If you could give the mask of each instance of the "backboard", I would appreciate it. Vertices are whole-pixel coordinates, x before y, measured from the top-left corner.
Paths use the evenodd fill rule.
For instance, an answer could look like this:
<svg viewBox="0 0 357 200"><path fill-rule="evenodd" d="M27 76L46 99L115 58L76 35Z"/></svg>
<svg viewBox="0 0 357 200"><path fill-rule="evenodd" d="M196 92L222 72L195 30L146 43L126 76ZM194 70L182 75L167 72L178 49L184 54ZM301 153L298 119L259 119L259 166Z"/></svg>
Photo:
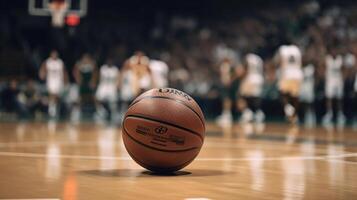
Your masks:
<svg viewBox="0 0 357 200"><path fill-rule="evenodd" d="M49 4L53 1L49 0L29 0L28 9L28 11L30 15L41 16L51 16L51 11L50 13ZM68 8L66 12L68 14L75 14L81 17L82 17L86 16L87 12L87 8L88 0L63 0L67 3L68 7Z"/></svg>

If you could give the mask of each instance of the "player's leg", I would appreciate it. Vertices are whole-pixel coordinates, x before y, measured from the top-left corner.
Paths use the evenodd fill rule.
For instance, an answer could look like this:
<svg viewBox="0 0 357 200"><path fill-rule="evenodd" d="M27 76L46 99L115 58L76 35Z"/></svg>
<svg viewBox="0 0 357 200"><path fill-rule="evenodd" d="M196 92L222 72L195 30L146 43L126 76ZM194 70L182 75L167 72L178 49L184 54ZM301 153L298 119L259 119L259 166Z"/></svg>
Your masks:
<svg viewBox="0 0 357 200"><path fill-rule="evenodd" d="M281 91L280 92L280 98L282 103L285 116L288 120L294 115L295 111L294 107L293 107L290 102L291 100L290 96L291 97L290 93L287 92L283 90Z"/></svg>
<svg viewBox="0 0 357 200"><path fill-rule="evenodd" d="M343 105L344 95L344 85L342 84L340 84L338 90L335 92L337 92L336 105L336 122L338 126L343 127L345 125L346 119L344 113Z"/></svg>
<svg viewBox="0 0 357 200"><path fill-rule="evenodd" d="M51 81L51 79L48 83L47 87L48 87L49 98L48 109L48 113L50 117L54 118L58 116L59 105L60 95L62 94L63 88L63 83L59 81Z"/></svg>
<svg viewBox="0 0 357 200"><path fill-rule="evenodd" d="M294 94L290 96L290 104L293 106L294 110L294 111L290 119L291 124L292 123L296 123L298 119L298 113L300 104L298 96L295 94Z"/></svg>
<svg viewBox="0 0 357 200"><path fill-rule="evenodd" d="M240 122L241 121L243 123L248 123L252 122L254 116L254 112L252 111L252 107L251 98L246 96L241 96L241 98L239 100L238 107L239 105L239 109L242 113Z"/></svg>
<svg viewBox="0 0 357 200"><path fill-rule="evenodd" d="M299 98L300 94L301 82L300 80L293 80L291 84L292 84L291 87L291 104L294 108L293 118L292 116L291 121L291 123L297 123L298 121L298 114L300 107L300 102Z"/></svg>
<svg viewBox="0 0 357 200"><path fill-rule="evenodd" d="M353 105L352 103L353 107L353 126L356 130L357 128L357 91L355 91L353 97Z"/></svg>
<svg viewBox="0 0 357 200"><path fill-rule="evenodd" d="M105 119L108 115L108 112L106 106L105 106L107 101L104 99L98 98L100 99L95 98L94 100L95 106L95 111L96 109L94 116L95 120L101 121Z"/></svg>
<svg viewBox="0 0 357 200"><path fill-rule="evenodd" d="M105 120L103 119L110 121L113 119L113 114L114 110L116 107L114 102L107 99L101 101L97 101L98 106L97 107L97 113L102 120Z"/></svg>
<svg viewBox="0 0 357 200"><path fill-rule="evenodd" d="M117 89L115 85L112 85L114 86L106 91L107 95L106 94L108 101L108 114L109 112L108 120L114 122L118 121L118 94Z"/></svg>
<svg viewBox="0 0 357 200"><path fill-rule="evenodd" d="M254 128L252 123L251 123L253 119L254 113L251 111L249 103L249 98L247 97L243 97L241 94L237 100L237 105L236 105L239 112L241 112L240 121L242 129L244 134L248 136L254 133Z"/></svg>
<svg viewBox="0 0 357 200"><path fill-rule="evenodd" d="M265 115L261 108L261 97L254 97L252 100L252 105L254 108L253 113L254 111L254 121L257 123L263 123L265 119Z"/></svg>
<svg viewBox="0 0 357 200"><path fill-rule="evenodd" d="M334 98L336 99L333 99L334 104L333 106L333 110L334 116L333 114L334 121L338 124L336 125L343 126L344 126L346 120L345 117L343 110L343 99L339 98Z"/></svg>
<svg viewBox="0 0 357 200"><path fill-rule="evenodd" d="M314 127L316 124L316 118L314 106L314 97L315 99L314 91L314 87L312 84L308 84L307 86L306 84L304 90L300 90L302 91L300 95L300 104L299 115L304 122L304 125L307 127Z"/></svg>
<svg viewBox="0 0 357 200"><path fill-rule="evenodd" d="M110 111L109 115L111 116L109 116L110 118L108 119L114 122L117 121L118 109L118 104L117 97L111 97L109 103L109 113Z"/></svg>
<svg viewBox="0 0 357 200"><path fill-rule="evenodd" d="M324 125L328 125L332 123L333 115L333 100L332 98L326 97L326 109L325 114L323 118L323 123Z"/></svg>
<svg viewBox="0 0 357 200"><path fill-rule="evenodd" d="M79 89L77 84L71 84L69 87L68 96L68 100L70 115L70 120L73 122L79 122L79 121L81 117L80 100Z"/></svg>
<svg viewBox="0 0 357 200"><path fill-rule="evenodd" d="M116 108L116 103L113 101L109 101L107 107L108 105L108 118L106 118L110 121L111 121L113 120L115 116L116 110L117 106Z"/></svg>
<svg viewBox="0 0 357 200"><path fill-rule="evenodd" d="M53 82L49 80L47 80L46 87L47 85L48 99L48 108L47 110L48 116L53 117L54 113L55 115L55 110L54 106L55 106L54 98L55 86Z"/></svg>
<svg viewBox="0 0 357 200"><path fill-rule="evenodd" d="M110 106L110 101L106 100L105 100L101 102L100 103L102 107L103 109L104 107L105 112L105 116L104 116L105 118L103 119L110 121L111 119L111 114L112 114Z"/></svg>
<svg viewBox="0 0 357 200"><path fill-rule="evenodd" d="M291 108L289 106L289 94L284 91L281 90L280 93L280 99L283 106L285 117L287 117L291 115L292 113Z"/></svg>
<svg viewBox="0 0 357 200"><path fill-rule="evenodd" d="M231 125L233 119L231 111L232 105L232 101L230 97L230 89L229 87L225 87L221 89L222 101L222 114L216 119L217 123L224 126L229 125Z"/></svg>
<svg viewBox="0 0 357 200"><path fill-rule="evenodd" d="M246 107L243 112L243 117L242 117L245 122L253 122L251 121L259 122L263 122L264 120L264 114L260 108L260 98L255 96L248 96L244 98L247 106Z"/></svg>
<svg viewBox="0 0 357 200"><path fill-rule="evenodd" d="M333 99L335 95L335 89L332 84L333 83L327 82L325 84L325 91L326 105L326 109L325 114L322 120L322 121L325 126L327 125L331 125L333 117Z"/></svg>
<svg viewBox="0 0 357 200"><path fill-rule="evenodd" d="M308 102L300 103L300 107L299 111L301 111L300 113L306 127L314 127L316 123L316 118L315 113L314 106L313 102L307 101Z"/></svg>
<svg viewBox="0 0 357 200"><path fill-rule="evenodd" d="M299 102L298 97L295 96L287 92L282 92L281 94L281 98L283 105L285 116L290 123L296 123L297 121L297 112L299 104Z"/></svg>
<svg viewBox="0 0 357 200"><path fill-rule="evenodd" d="M280 84L279 82L280 98L282 103L285 116L289 121L293 116L295 112L293 105L291 105L291 80L281 80Z"/></svg>
<svg viewBox="0 0 357 200"><path fill-rule="evenodd" d="M336 123L338 118L339 107L338 103L339 105L339 99L337 98L333 98L329 101L331 101L331 105L332 119L333 122Z"/></svg>
<svg viewBox="0 0 357 200"><path fill-rule="evenodd" d="M50 93L49 96L48 111L48 115L53 118L57 116L57 112L58 108L57 109L58 99L57 94Z"/></svg>
<svg viewBox="0 0 357 200"><path fill-rule="evenodd" d="M231 121L232 117L231 113L232 103L231 99L229 97L225 97L227 98L224 98L223 103L223 115L228 117L226 117L226 118Z"/></svg>

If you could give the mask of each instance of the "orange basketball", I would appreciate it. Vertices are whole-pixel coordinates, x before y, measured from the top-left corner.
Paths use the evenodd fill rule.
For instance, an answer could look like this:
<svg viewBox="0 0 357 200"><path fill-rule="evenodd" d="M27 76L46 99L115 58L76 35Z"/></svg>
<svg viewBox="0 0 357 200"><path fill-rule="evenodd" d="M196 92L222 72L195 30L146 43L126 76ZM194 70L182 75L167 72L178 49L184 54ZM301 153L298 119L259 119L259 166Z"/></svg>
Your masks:
<svg viewBox="0 0 357 200"><path fill-rule="evenodd" d="M133 101L124 117L122 129L123 140L126 148L131 157L140 165L145 168L152 171L161 173L166 172L171 172L179 170L191 163L198 154L203 144L205 132L205 122L203 114L200 108L193 98L181 91L170 88L163 88L149 90L138 97Z"/></svg>

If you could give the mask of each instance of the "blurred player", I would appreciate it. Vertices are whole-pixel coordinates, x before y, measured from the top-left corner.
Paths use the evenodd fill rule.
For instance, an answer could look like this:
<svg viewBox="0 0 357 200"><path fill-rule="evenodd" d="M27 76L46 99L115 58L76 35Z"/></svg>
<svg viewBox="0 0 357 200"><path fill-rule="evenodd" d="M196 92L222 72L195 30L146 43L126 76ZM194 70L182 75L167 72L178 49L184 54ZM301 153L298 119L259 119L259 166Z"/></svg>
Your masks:
<svg viewBox="0 0 357 200"><path fill-rule="evenodd" d="M21 98L19 98L20 90L18 84L18 83L15 79L10 81L3 91L0 92L0 101L2 104L4 111L9 112L15 112L17 116L21 119L26 118L28 115L28 109L27 109L25 104L21 101Z"/></svg>
<svg viewBox="0 0 357 200"><path fill-rule="evenodd" d="M248 123L254 121L259 123L264 121L264 114L260 108L261 100L261 96L264 82L263 71L263 61L258 55L250 53L246 55L244 59L244 63L245 75L242 81L240 89L240 94L244 102L245 107L242 114L242 122Z"/></svg>
<svg viewBox="0 0 357 200"><path fill-rule="evenodd" d="M298 121L297 112L299 101L298 99L299 95L300 87L303 76L302 69L301 71L302 63L302 58L300 49L295 45L282 45L279 49L275 58L278 64L279 68L278 83L278 87L281 95L284 107L284 111L287 118L289 122L294 124Z"/></svg>
<svg viewBox="0 0 357 200"><path fill-rule="evenodd" d="M126 60L121 71L119 83L120 91L121 109L121 113L125 112L127 107L133 99L144 91L150 88L154 87L153 80L151 73L151 70L149 66L149 57L145 56L143 52L137 51L133 56ZM163 80L162 83L166 83Z"/></svg>
<svg viewBox="0 0 357 200"><path fill-rule="evenodd" d="M78 104L78 108L75 108L79 111L80 109L80 102L87 101L91 101L95 102L94 95L95 88L97 83L98 73L98 72L95 61L91 58L89 54L84 54L80 60L76 63L73 70L73 74L75 81L79 87L79 90L80 96Z"/></svg>
<svg viewBox="0 0 357 200"><path fill-rule="evenodd" d="M23 104L24 104L30 115L36 118L37 118L38 114L43 113L41 112L46 112L46 98L43 97L45 96L41 94L41 89L40 89L35 81L30 79L31 80L28 80L25 86L22 91Z"/></svg>
<svg viewBox="0 0 357 200"><path fill-rule="evenodd" d="M118 94L119 72L119 71L118 67L114 65L111 59L108 59L106 63L102 66L101 67L99 71L99 82L96 93L96 99L98 103L97 106L97 114L102 118L106 116L111 120L116 113L117 109Z"/></svg>
<svg viewBox="0 0 357 200"><path fill-rule="evenodd" d="M146 91L154 87L155 87L154 81L152 75L151 70L149 66L150 62L149 58L142 52L141 51L137 51L133 56L129 58L128 63L130 70L132 70L134 76L133 77L133 82L134 92L136 96L137 96Z"/></svg>
<svg viewBox="0 0 357 200"><path fill-rule="evenodd" d="M355 71L354 87L353 100L354 98L353 102L354 101L353 103L354 107L354 111L353 111L355 120L354 123L354 127L357 128L357 123L356 119L357 115L357 72ZM355 67L356 69L356 66Z"/></svg>
<svg viewBox="0 0 357 200"><path fill-rule="evenodd" d="M326 107L326 113L324 117L323 116L323 121L324 125L331 125L333 118L340 125L344 124L345 118L343 114L343 107L342 101L344 93L344 89L343 66L343 59L342 55L339 55L336 48L328 48L328 54L325 58L325 85Z"/></svg>
<svg viewBox="0 0 357 200"><path fill-rule="evenodd" d="M134 88L134 74L133 70L131 70L129 64L128 66L128 62L126 62L123 67L120 74L119 83L120 92L121 114L122 114L127 111L126 110L128 106L134 98L136 95L136 90L138 89Z"/></svg>
<svg viewBox="0 0 357 200"><path fill-rule="evenodd" d="M232 93L231 85L233 81L234 67L232 61L228 58L224 58L222 62L219 67L220 78L221 90L220 88L221 95L223 102L222 109L223 107L222 114L216 119L217 123L223 126L230 126L232 123L233 119L231 111L232 105L232 98L231 91Z"/></svg>
<svg viewBox="0 0 357 200"><path fill-rule="evenodd" d="M153 78L153 79L155 82L155 87L162 88L164 88L168 86L168 75L169 69L167 65L164 61L159 60L151 59L149 65Z"/></svg>
<svg viewBox="0 0 357 200"><path fill-rule="evenodd" d="M75 83L70 83L72 84L67 84L69 85L65 88L64 97L64 101L66 105L67 109L68 112L69 110L69 114L71 122L79 122L80 118L79 99L79 89L77 84Z"/></svg>
<svg viewBox="0 0 357 200"><path fill-rule="evenodd" d="M58 106L59 100L63 91L65 83L67 80L67 74L63 61L59 58L58 53L56 50L52 50L50 54L50 57L44 61L40 69L39 74L40 79L45 80L46 80L46 84L48 93L49 95L48 112L49 116L53 118L57 116L58 110Z"/></svg>
<svg viewBox="0 0 357 200"><path fill-rule="evenodd" d="M343 61L345 84L344 89L345 93L344 96L348 98L345 99L351 99L352 100L351 104L348 100L347 103L348 105L352 105L354 109L350 110L352 111L351 120L350 120L355 127L354 119L357 112L357 104L353 103L355 102L357 103L356 99L355 98L356 93L355 92L355 86L356 68L356 58L354 54L352 53L353 51L353 45L355 44L351 44L346 46L344 50L344 63ZM348 119L347 115L346 118Z"/></svg>
<svg viewBox="0 0 357 200"><path fill-rule="evenodd" d="M314 125L316 121L315 118L314 105L313 105L315 97L315 89L314 91L315 85L315 66L311 63L310 63L303 67L303 81L301 85L300 94L300 99L302 110L301 108L304 117L305 125L310 127Z"/></svg>

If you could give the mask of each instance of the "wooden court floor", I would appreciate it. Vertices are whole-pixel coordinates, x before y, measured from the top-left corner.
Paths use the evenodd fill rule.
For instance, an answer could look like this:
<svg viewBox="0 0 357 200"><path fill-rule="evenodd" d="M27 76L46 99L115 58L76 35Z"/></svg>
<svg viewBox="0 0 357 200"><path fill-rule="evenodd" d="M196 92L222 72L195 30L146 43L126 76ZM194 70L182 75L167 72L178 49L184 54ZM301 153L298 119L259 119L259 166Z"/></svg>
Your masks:
<svg viewBox="0 0 357 200"><path fill-rule="evenodd" d="M80 200L141 199L179 199L183 200L234 199L357 199L357 131L347 128L338 130L319 128L310 129L294 127L282 124L268 124L264 127L236 126L223 129L212 124L207 125L207 135L203 149L196 160L182 171L170 176L159 176L144 170L129 157L122 143L120 128L88 123L76 125L50 122L51 123L0 123L0 199L43 199Z"/></svg>

